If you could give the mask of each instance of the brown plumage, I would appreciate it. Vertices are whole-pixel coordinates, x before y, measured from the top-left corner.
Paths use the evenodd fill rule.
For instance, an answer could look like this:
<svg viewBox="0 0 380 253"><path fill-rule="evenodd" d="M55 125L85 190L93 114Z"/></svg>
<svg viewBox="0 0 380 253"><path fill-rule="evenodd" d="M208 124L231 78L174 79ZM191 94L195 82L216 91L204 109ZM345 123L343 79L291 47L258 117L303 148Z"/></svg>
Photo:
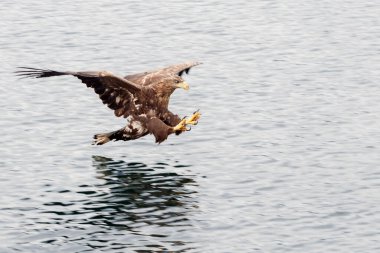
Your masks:
<svg viewBox="0 0 380 253"><path fill-rule="evenodd" d="M188 89L188 85L181 77L183 73L188 73L191 68L201 63L195 62L190 62L171 66L162 69L125 76L124 78L116 76L107 71L88 71L84 72L58 71L25 67L21 67L16 72L19 76L37 78L66 75L71 75L76 77L89 87L94 89L95 93L98 94L103 103L113 110L117 117L126 117L128 122L126 126L118 130L109 133L97 134L94 137L94 144L101 145L111 140L123 140L125 141L137 139L148 134L154 134L157 143L161 143L172 133L180 134L184 131L188 130L187 125L195 125L201 114L197 110L191 117L182 119L178 116L169 111L168 107L170 96L176 88Z"/></svg>

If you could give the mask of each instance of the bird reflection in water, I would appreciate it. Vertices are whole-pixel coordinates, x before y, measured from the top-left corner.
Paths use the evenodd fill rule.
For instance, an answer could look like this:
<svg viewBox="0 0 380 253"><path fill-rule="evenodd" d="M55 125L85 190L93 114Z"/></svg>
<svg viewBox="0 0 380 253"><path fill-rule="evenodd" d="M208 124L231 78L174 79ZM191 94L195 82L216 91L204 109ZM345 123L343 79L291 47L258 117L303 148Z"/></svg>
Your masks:
<svg viewBox="0 0 380 253"><path fill-rule="evenodd" d="M182 219L185 220L186 210L195 206L195 205L189 197L194 191L186 188L185 185L195 185L195 180L187 176L181 176L174 172L167 172L164 168L170 165L163 163L158 163L153 166L148 166L143 163L134 163L136 162L127 163L124 161L115 161L108 158L97 156L93 156L93 163L97 170L98 178L105 180L103 184L98 186L110 192L103 197L107 204L107 208L112 207L116 210L124 214L130 214L125 217L135 222L137 221L146 220L145 214L150 213L150 223L154 223L158 225L168 226L174 223L179 223ZM171 210L170 207L175 207L181 206L181 209L175 209ZM171 216L177 219L168 219Z"/></svg>
<svg viewBox="0 0 380 253"><path fill-rule="evenodd" d="M175 252L182 252L192 246L187 245L186 238L181 237L181 232L186 231L186 227L191 226L187 214L197 207L196 202L192 196L195 192L196 184L192 176L187 175L183 176L167 170L171 165L164 163L157 163L153 166L149 166L143 163L127 162L121 160L115 161L109 158L98 156L93 156L93 165L96 169L99 179L104 180L102 184L97 185L98 190L95 199L91 197L85 205L85 209L91 209L96 215L89 218L86 223L89 224L104 225L122 230L127 230L135 236L143 236L145 242L149 242L149 248L154 248L164 250L174 247L183 249ZM186 167L177 164L173 167ZM136 246L133 241L129 246ZM95 193L89 192L89 196Z"/></svg>
<svg viewBox="0 0 380 253"><path fill-rule="evenodd" d="M197 209L197 202L195 197L197 185L192 175L179 175L188 167L176 163L172 165L164 163L157 163L153 165L148 165L143 163L129 162L93 155L92 162L96 170L98 181L94 184L84 184L77 187L75 193L71 191L60 191L56 193L62 198L44 204L46 209L40 213L51 218L42 222L50 225L64 224L65 230L60 232L59 236L52 234L44 239L43 243L53 244L60 252L69 252L65 250L60 251L60 247L66 247L70 245L76 249L80 248L92 251L99 248L105 251L130 252L186 252L195 248L195 242L190 241L192 231L191 218L192 212ZM71 199L68 204L67 199Z"/></svg>

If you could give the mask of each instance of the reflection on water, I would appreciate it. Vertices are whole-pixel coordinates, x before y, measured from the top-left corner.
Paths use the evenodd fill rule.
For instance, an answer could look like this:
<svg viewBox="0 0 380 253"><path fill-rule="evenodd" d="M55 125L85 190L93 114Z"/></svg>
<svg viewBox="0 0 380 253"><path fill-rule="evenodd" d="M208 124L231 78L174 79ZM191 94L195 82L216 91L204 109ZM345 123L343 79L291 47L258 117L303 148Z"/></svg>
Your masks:
<svg viewBox="0 0 380 253"><path fill-rule="evenodd" d="M79 238L66 238L66 240L95 248L99 245L104 247L135 250L137 252L173 252L183 252L193 248L190 242L181 236L181 232L186 231L191 225L189 218L189 213L197 208L196 200L192 197L195 192L196 183L193 177L188 175L184 176L167 170L173 166L166 163L159 163L149 166L143 163L129 162L98 156L93 156L93 165L96 169L99 184L93 185L84 184L79 186L77 193L86 197L73 203L66 203L58 201L53 201L45 204L50 210L42 212L52 214L61 217L50 220L54 222L60 220L67 224L68 228L74 224L86 227L89 233ZM92 241L96 244L90 245L88 239L95 235ZM176 169L187 166L175 164ZM56 240L49 240L44 242L53 243ZM62 206L68 207L62 212ZM83 216L88 218L82 220Z"/></svg>
<svg viewBox="0 0 380 253"><path fill-rule="evenodd" d="M111 159L97 156L93 158L95 166L100 177L106 182L98 187L109 189L109 194L105 195L96 205L101 204L108 210L113 209L111 220L107 219L108 225L115 225L111 221L120 219L125 221L138 222L142 222L148 225L171 226L183 224L187 221L186 214L188 208L194 207L194 205L189 206L189 196L193 192L185 188L185 184L194 184L194 179L178 175L177 173L165 171L165 167L170 165L163 163L158 163L156 166L150 167L142 163L127 163L123 161L114 161ZM101 205L95 209L101 209ZM171 208L173 207L182 207L180 208Z"/></svg>
<svg viewBox="0 0 380 253"><path fill-rule="evenodd" d="M170 1L121 1L92 0L72 1L2 0L0 4L0 56L1 61L0 96L0 190L0 253L105 252L234 252L313 253L380 252L380 194L380 84L380 1L369 0L355 1L275 1L271 0L201 1L176 0ZM109 70L118 75L132 74L189 60L205 62L184 77L191 85L190 92L176 91L170 101L170 108L181 116L189 115L199 107L204 115L194 131L178 136L172 136L160 146L155 145L152 135L138 141L111 143L99 148L90 145L92 134L120 128L126 119L115 118L111 110L102 104L92 91L73 77L19 80L14 75L17 65L62 70ZM191 168L174 168L179 164L172 159L190 162ZM110 158L92 157L94 152Z"/></svg>

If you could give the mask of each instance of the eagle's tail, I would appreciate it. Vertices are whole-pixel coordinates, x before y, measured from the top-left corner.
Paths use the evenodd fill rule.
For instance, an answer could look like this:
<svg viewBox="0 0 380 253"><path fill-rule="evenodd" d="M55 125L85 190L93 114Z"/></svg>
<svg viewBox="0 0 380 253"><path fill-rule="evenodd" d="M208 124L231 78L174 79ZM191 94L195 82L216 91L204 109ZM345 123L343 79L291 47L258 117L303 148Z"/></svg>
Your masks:
<svg viewBox="0 0 380 253"><path fill-rule="evenodd" d="M99 134L95 134L93 138L94 138L93 145L102 145L110 141L111 140L110 137L109 133L103 133Z"/></svg>
<svg viewBox="0 0 380 253"><path fill-rule="evenodd" d="M102 145L112 140L120 140L123 135L124 130L123 128L112 132L106 133L95 134L93 138L94 138L93 144L96 145Z"/></svg>

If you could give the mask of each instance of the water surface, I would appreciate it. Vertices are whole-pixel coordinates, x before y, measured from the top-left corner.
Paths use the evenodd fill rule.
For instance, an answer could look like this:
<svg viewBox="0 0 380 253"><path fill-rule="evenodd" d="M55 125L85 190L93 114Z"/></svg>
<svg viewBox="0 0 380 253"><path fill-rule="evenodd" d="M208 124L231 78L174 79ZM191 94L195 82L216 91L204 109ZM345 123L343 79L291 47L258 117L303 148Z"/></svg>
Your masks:
<svg viewBox="0 0 380 253"><path fill-rule="evenodd" d="M380 183L380 115L379 83L380 51L380 5L373 1L235 1L227 3L219 1L58 1L5 1L0 3L0 50L1 60L0 99L1 116L0 175L0 252L378 252L380 248ZM183 62L188 60L203 61L203 65L195 67L186 78L191 87L189 92L177 91L173 94L170 109L181 115L189 115L199 108L203 114L199 124L191 131L180 136L172 136L160 145L154 144L152 135L132 142L115 142L100 147L90 145L93 134L120 128L125 122L117 117L98 100L92 90L86 88L74 78L62 77L43 79L18 80L12 73L18 65L63 70L107 70L123 75Z"/></svg>

